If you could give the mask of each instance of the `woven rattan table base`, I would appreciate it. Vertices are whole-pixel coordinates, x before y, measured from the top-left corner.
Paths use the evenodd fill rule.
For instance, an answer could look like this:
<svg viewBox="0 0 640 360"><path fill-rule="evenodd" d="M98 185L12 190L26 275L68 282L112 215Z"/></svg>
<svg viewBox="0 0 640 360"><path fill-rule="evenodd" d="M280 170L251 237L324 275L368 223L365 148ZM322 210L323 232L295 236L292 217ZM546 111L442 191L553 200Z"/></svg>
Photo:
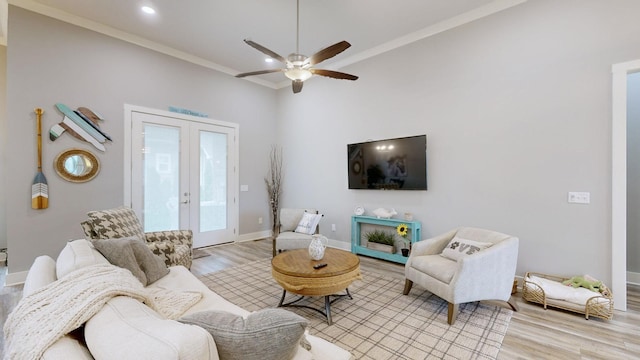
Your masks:
<svg viewBox="0 0 640 360"><path fill-rule="evenodd" d="M330 304L345 296L353 299L347 288L355 279L361 279L358 256L348 252L336 249L326 248L324 258L320 260L311 259L306 249L291 250L281 253L272 259L272 276L284 289L282 297L278 306L294 306L310 308L326 316L328 324L332 324ZM304 305L298 303L306 296L325 296L325 307L324 311ZM284 303L287 292L300 295L299 299ZM314 270L313 266L324 262L328 266ZM336 294L344 290L347 294Z"/></svg>

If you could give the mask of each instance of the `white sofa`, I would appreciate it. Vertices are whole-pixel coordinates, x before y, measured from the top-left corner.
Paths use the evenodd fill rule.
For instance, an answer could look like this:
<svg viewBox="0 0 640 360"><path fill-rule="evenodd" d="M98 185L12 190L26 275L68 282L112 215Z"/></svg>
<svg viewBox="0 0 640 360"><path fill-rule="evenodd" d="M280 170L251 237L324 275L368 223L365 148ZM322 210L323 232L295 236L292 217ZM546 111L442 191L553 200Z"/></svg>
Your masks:
<svg viewBox="0 0 640 360"><path fill-rule="evenodd" d="M213 337L203 328L166 319L139 301L129 297L119 296L111 299L85 324L84 339L86 345L69 335L64 336L46 350L42 359L46 360L127 359L219 359ZM28 274L24 287L23 296L27 296L35 291L74 270L94 264L109 263L87 240L82 239L67 243L55 262L49 255L36 258ZM183 266L172 266L168 275L148 286L177 290L196 291L203 293L202 299L186 311L183 316L206 310L220 310L246 317L249 312L227 301L208 288ZM348 359L353 358L349 352L329 342L315 336L307 334L307 339L311 345L310 351L299 346L294 359Z"/></svg>

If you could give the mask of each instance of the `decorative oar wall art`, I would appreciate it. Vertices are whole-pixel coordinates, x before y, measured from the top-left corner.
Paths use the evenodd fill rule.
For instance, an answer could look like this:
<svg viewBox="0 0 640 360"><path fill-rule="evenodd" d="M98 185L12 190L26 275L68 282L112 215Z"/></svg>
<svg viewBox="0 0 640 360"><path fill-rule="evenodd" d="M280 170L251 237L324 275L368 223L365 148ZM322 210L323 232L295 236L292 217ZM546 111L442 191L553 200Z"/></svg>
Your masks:
<svg viewBox="0 0 640 360"><path fill-rule="evenodd" d="M48 208L48 186L47 181L42 171L42 142L41 127L42 115L44 111L40 108L35 108L37 127L37 173L32 184L32 209L44 209Z"/></svg>
<svg viewBox="0 0 640 360"><path fill-rule="evenodd" d="M102 152L106 150L104 144L107 141L111 141L111 137L99 128L99 121L104 119L86 107L80 107L75 111L63 104L59 103L55 105L64 116L63 121L52 126L49 132L50 141L54 141L66 131L76 138L89 143Z"/></svg>

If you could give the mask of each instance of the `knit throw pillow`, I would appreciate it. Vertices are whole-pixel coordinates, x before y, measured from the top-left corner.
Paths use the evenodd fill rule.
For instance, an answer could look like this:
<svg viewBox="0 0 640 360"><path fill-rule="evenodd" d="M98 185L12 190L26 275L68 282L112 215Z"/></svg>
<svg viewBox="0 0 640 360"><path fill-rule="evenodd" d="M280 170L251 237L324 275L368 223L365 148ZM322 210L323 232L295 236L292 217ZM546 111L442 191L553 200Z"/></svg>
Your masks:
<svg viewBox="0 0 640 360"><path fill-rule="evenodd" d="M177 320L183 323L199 326L211 333L215 343L221 360L239 359L246 360L271 360L292 359L296 353L300 344L309 351L311 346L307 341L304 334L309 321L296 314L282 309L264 309L250 314L245 318L225 311L205 311L187 315Z"/></svg>

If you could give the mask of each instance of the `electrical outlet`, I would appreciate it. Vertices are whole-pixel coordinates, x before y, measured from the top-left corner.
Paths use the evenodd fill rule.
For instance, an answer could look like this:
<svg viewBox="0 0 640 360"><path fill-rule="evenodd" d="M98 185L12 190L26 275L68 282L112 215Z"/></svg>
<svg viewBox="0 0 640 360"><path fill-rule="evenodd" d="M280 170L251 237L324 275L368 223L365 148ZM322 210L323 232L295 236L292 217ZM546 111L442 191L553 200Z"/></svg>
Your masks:
<svg viewBox="0 0 640 360"><path fill-rule="evenodd" d="M336 230L336 224L331 224L331 231L335 232Z"/></svg>
<svg viewBox="0 0 640 360"><path fill-rule="evenodd" d="M588 192L569 192L568 195L568 202L570 203L585 204L589 204L590 202L590 193Z"/></svg>
<svg viewBox="0 0 640 360"><path fill-rule="evenodd" d="M262 224L263 223L263 219L264 218L260 217L258 219L258 224Z"/></svg>

